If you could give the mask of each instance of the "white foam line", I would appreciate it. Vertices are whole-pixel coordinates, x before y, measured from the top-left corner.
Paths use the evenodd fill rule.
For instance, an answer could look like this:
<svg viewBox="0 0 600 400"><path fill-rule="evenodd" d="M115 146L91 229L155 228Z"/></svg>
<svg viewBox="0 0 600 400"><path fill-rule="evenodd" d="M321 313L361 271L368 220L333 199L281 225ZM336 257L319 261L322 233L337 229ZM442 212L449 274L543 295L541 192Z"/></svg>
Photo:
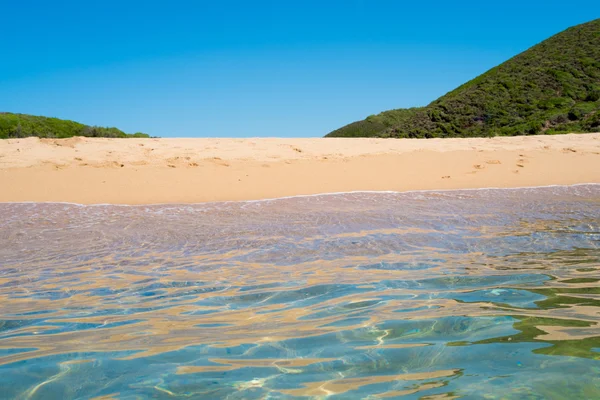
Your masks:
<svg viewBox="0 0 600 400"><path fill-rule="evenodd" d="M365 190L341 192L334 192L311 194L304 194L263 199L217 201L193 203L160 203L138 204L116 204L108 203L86 204L71 202L47 201L0 202L0 204L58 204L71 205L83 207L104 207L108 206L131 207L171 206L185 206L204 205L250 203L269 202L281 200L300 198L343 195L350 194L400 194L423 193L441 193L471 191L495 191L533 189L556 188L566 188L582 186L600 186L600 183L577 183L579 184L565 185L527 186L519 187L511 187L507 188L497 187L475 188L439 189L425 189L401 191L371 191Z"/></svg>

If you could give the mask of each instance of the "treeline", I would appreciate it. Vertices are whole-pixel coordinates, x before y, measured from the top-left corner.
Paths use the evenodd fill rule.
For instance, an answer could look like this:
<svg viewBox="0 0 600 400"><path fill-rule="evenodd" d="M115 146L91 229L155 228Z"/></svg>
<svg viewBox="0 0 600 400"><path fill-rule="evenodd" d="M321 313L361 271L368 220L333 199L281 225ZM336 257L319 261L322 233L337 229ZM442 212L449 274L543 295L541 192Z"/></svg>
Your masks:
<svg viewBox="0 0 600 400"><path fill-rule="evenodd" d="M149 135L142 133L128 134L114 127L102 127L85 125L74 121L22 114L4 113L0 113L0 139L33 137L48 138L67 138L75 136L94 137L119 138L137 137L138 138L148 138Z"/></svg>

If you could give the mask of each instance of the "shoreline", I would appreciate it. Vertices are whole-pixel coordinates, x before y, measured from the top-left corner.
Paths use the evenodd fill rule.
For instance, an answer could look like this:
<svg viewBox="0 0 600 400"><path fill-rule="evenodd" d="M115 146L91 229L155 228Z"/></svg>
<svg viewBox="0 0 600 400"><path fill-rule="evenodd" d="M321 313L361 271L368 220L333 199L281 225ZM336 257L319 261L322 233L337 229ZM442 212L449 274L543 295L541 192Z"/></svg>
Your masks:
<svg viewBox="0 0 600 400"><path fill-rule="evenodd" d="M31 202L120 205L189 204L216 202L273 200L281 198L355 192L401 192L558 186L600 183L600 133L566 135L453 139L273 139L112 139L90 138L48 139L29 138L0 140L0 202Z"/></svg>
<svg viewBox="0 0 600 400"><path fill-rule="evenodd" d="M472 191L494 191L535 189L564 188L569 188L583 186L600 186L600 183L575 183L577 184L563 185L559 184L553 185L516 187L493 187L471 188L411 190L403 191L369 191L365 190L341 192L334 192L310 194L302 194L272 198L268 198L251 200L231 200L191 203L151 203L131 204L109 203L92 203L88 204L63 201L0 201L0 205L5 204L50 204L71 205L81 207L105 207L109 206L130 207L163 206L179 206L220 204L235 203L254 203L275 201L310 197L333 196L338 196L352 194L402 194L425 193L440 193Z"/></svg>

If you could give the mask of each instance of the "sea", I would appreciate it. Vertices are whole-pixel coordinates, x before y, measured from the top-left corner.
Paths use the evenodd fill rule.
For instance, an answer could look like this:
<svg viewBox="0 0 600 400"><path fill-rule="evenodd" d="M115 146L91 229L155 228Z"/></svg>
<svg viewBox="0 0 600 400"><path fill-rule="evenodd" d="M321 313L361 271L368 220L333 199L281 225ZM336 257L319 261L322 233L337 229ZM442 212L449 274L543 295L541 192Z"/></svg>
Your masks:
<svg viewBox="0 0 600 400"><path fill-rule="evenodd" d="M83 205L59 203L0 203L0 399L596 399L600 397L600 184L531 188L377 193L363 192L294 197L260 201L170 205Z"/></svg>

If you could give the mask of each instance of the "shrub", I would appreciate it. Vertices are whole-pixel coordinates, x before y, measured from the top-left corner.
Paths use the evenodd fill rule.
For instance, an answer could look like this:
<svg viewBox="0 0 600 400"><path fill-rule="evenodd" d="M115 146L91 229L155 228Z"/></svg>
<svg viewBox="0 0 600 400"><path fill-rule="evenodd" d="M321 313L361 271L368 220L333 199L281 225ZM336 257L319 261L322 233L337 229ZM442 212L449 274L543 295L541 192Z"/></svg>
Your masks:
<svg viewBox="0 0 600 400"><path fill-rule="evenodd" d="M116 128L109 128L93 126L89 126L72 121L22 114L0 113L0 138L19 138L32 136L46 138L66 138L76 136L126 138L131 136ZM148 137L148 135L142 134L136 134L136 137Z"/></svg>
<svg viewBox="0 0 600 400"><path fill-rule="evenodd" d="M593 102L600 100L600 90L593 90L589 92L588 93L586 97L584 101Z"/></svg>

